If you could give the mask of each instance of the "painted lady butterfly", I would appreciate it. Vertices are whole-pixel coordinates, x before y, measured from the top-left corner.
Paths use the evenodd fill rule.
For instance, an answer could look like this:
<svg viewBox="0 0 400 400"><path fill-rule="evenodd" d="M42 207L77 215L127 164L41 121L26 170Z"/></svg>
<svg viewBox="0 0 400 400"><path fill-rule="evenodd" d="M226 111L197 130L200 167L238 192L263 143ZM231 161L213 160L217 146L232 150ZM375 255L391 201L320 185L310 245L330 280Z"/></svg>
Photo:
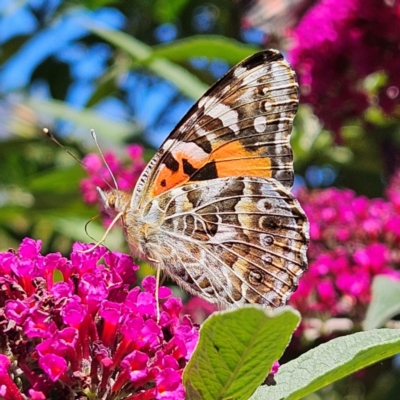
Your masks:
<svg viewBox="0 0 400 400"><path fill-rule="evenodd" d="M291 148L289 138L298 103L298 86L294 72L278 51L266 50L249 57L232 69L221 79L195 104L162 145L142 174L132 194L117 190L105 192L98 188L104 210L112 216L121 213L124 233L133 253L164 271L188 292L224 306L258 303L274 307L283 305L296 287L298 279L307 268L306 252L309 239L309 226L306 216L298 202L290 192L294 177Z"/></svg>
<svg viewBox="0 0 400 400"><path fill-rule="evenodd" d="M317 0L237 0L241 11L240 15L244 15L244 20L245 26L251 26L260 29L269 34L274 33L283 34L288 28L292 28L296 26L300 20L308 11L312 7L317 3Z"/></svg>

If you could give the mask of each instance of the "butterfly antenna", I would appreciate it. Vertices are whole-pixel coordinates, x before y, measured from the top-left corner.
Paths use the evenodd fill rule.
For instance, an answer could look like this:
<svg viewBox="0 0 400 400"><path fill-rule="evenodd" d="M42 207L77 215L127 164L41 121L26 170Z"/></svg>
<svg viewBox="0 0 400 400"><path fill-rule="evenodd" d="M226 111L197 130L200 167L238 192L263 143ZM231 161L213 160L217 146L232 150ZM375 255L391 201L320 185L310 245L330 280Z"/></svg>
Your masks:
<svg viewBox="0 0 400 400"><path fill-rule="evenodd" d="M105 165L111 176L116 189L118 189L118 185L113 173L107 162L101 149L99 145L97 140L97 136L94 129L91 129L91 134L94 141L101 157Z"/></svg>
<svg viewBox="0 0 400 400"><path fill-rule="evenodd" d="M46 128L44 128L43 131L46 136L47 136L55 143L65 151L76 161L84 168L88 167L77 157L70 151L60 142L59 142L53 134ZM110 184L110 183L106 181L103 177L98 174L96 174L110 189L114 189ZM113 174L111 174L112 177L115 183L115 180ZM102 154L101 153L103 161L105 159L104 158ZM107 167L109 171L109 168L107 164L106 164ZM96 144L98 146L97 141Z"/></svg>
<svg viewBox="0 0 400 400"><path fill-rule="evenodd" d="M43 131L46 136L47 136L55 143L65 151L74 159L78 162L81 166L86 168L86 165L77 157L70 151L60 142L59 142L53 134L46 128L44 128Z"/></svg>

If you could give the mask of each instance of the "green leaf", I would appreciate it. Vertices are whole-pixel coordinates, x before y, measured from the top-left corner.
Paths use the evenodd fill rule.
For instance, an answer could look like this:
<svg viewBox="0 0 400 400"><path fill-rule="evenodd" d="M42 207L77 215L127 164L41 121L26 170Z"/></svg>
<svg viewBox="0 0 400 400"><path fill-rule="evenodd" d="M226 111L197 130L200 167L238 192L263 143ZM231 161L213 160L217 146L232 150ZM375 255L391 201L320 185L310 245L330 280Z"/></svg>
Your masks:
<svg viewBox="0 0 400 400"><path fill-rule="evenodd" d="M250 400L278 400L283 399L288 400L299 399L352 373L400 352L400 329L382 329L365 332L361 332L332 340L315 348L296 359L280 367L279 371L275 376L276 386L261 386Z"/></svg>
<svg viewBox="0 0 400 400"><path fill-rule="evenodd" d="M188 0L167 0L169 1L161 0L156 0L155 2L154 9L155 15L158 19L158 21L163 22L169 22L175 20L177 16L182 9L188 2Z"/></svg>
<svg viewBox="0 0 400 400"><path fill-rule="evenodd" d="M206 320L200 331L200 340L194 353L184 372L183 379L188 399L233 399L237 400L248 399L255 390L265 379L269 373L274 362L280 358L290 339L292 333L299 323L300 318L298 312L289 307L285 307L269 312L259 307L251 306L243 308L216 313Z"/></svg>
<svg viewBox="0 0 400 400"><path fill-rule="evenodd" d="M20 52L21 48L29 41L30 37L29 35L17 35L2 43L1 47L0 56L0 65L4 64L13 57ZM4 8L3 11L4 13Z"/></svg>
<svg viewBox="0 0 400 400"><path fill-rule="evenodd" d="M153 49L149 46L138 40L122 32L114 30L99 29L89 25L87 28L110 43L127 53L137 62L141 65L146 67L155 74L171 82L184 94L191 98L196 100L207 90L208 86L204 84L194 75L184 68L165 59L152 57Z"/></svg>
<svg viewBox="0 0 400 400"><path fill-rule="evenodd" d="M85 127L88 129L95 129L98 136L101 137L112 137L114 143L119 141L121 142L126 138L140 133L138 125L131 122L120 121L120 122L105 118L95 111L88 109L76 109L61 101L55 100L46 100L34 98L28 101L28 105L35 111L49 115L53 117L72 122L81 127Z"/></svg>
<svg viewBox="0 0 400 400"><path fill-rule="evenodd" d="M201 35L168 43L154 47L154 50L152 54L153 57L163 57L175 62L181 62L186 61L192 57L204 57L222 59L231 64L235 64L249 56L260 50L259 47L244 44L235 40L226 38L221 36L211 35L207 36Z"/></svg>
<svg viewBox="0 0 400 400"><path fill-rule="evenodd" d="M97 80L97 84L94 91L87 101L86 106L89 108L94 106L104 99L110 96L114 96L119 89L118 82L119 77L126 73L129 63L127 59L125 63L122 59L121 61L106 68L100 79Z"/></svg>
<svg viewBox="0 0 400 400"><path fill-rule="evenodd" d="M60 193L65 195L73 190L77 190L79 183L79 179L82 179L85 175L82 167L78 165L74 165L66 168L56 168L44 171L32 177L31 178L27 186L33 192L37 192L49 194Z"/></svg>
<svg viewBox="0 0 400 400"><path fill-rule="evenodd" d="M372 289L372 297L370 305L369 305L363 325L364 330L369 330L383 326L388 320L397 315L400 314L400 282L392 279L386 276L378 276L373 280Z"/></svg>

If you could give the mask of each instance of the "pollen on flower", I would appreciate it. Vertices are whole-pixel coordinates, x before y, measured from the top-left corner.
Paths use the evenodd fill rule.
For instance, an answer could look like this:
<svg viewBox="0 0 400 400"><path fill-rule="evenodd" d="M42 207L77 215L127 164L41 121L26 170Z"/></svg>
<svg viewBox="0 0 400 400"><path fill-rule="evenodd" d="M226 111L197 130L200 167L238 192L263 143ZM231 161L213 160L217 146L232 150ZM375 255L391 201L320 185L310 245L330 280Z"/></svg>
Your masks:
<svg viewBox="0 0 400 400"><path fill-rule="evenodd" d="M180 321L179 314L182 304L180 300L172 297L170 289L161 287L159 291L160 307L160 318L157 322L155 290L155 277L147 277L143 282L143 291L138 287L133 287L137 268L130 256L116 252L110 252L101 246L88 253L81 253L91 246L79 243L75 244L69 259L57 254L40 255L41 242L26 238L18 250L0 253L0 300L1 308L0 341L4 354L0 355L0 396L6 400L27 398L40 400L52 397L65 398L67 392L82 400L92 398L123 399L133 398L137 394L143 398L165 398L184 399L184 389L182 383L182 372L193 351L198 339L198 330L187 317ZM63 275L63 281L53 283L52 276L56 269Z"/></svg>

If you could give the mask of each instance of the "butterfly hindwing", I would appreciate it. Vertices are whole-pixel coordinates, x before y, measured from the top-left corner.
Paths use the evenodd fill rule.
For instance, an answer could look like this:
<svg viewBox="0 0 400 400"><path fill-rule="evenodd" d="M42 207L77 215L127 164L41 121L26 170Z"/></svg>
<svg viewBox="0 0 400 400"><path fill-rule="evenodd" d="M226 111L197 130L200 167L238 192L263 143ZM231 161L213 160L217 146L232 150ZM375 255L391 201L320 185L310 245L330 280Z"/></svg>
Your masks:
<svg viewBox="0 0 400 400"><path fill-rule="evenodd" d="M277 50L267 50L249 57L232 69L212 87L206 93L192 108L166 140L142 175L135 190L131 206L137 207L149 196L153 197L170 189L188 183L233 176L248 176L273 178L281 182L285 187L290 188L293 182L292 152L289 141L292 123L298 106L298 86L294 72Z"/></svg>
<svg viewBox="0 0 400 400"><path fill-rule="evenodd" d="M149 202L144 211L143 218L151 227L157 225L157 229L146 231L145 248L157 250L150 257L160 260L166 272L185 289L210 301L225 304L261 303L270 306L278 306L284 304L288 296L295 290L299 276L303 273L307 266L306 251L308 240L308 221L298 202L284 186L275 180L249 177L242 178L220 178L210 181L189 183L162 193Z"/></svg>

